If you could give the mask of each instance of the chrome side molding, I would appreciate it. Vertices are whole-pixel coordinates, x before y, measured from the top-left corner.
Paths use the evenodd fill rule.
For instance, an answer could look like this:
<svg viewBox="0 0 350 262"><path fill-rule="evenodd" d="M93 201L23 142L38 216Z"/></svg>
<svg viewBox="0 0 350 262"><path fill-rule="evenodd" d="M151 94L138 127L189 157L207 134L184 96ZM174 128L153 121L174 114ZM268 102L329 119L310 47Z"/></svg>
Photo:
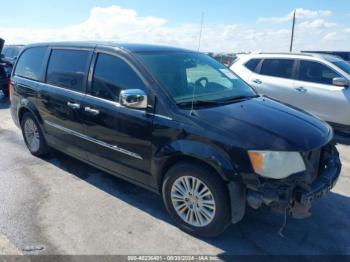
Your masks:
<svg viewBox="0 0 350 262"><path fill-rule="evenodd" d="M116 145L112 145L107 143L93 138L80 133L75 131L45 120L45 124L46 124L57 129L83 139L99 145L113 150L124 154L137 159L142 160L144 159L138 154L125 149Z"/></svg>

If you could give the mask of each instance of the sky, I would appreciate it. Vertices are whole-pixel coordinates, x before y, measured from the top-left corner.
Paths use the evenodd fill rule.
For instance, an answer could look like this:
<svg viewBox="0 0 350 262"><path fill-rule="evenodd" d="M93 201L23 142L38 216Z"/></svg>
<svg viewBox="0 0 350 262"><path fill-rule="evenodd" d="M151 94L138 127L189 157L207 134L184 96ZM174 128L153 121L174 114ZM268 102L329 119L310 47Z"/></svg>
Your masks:
<svg viewBox="0 0 350 262"><path fill-rule="evenodd" d="M350 50L350 0L344 0L292 0L275 1L271 0L258 1L248 0L241 1L227 0L178 0L174 1L146 0L64 0L56 1L44 0L14 0L1 2L0 31L0 37L5 39L8 44L25 44L37 42L58 41L95 40L162 44L182 47L196 50L200 46L200 51L225 52L270 51L288 51L291 33L292 13L296 9L297 18L294 47L294 51L307 50ZM203 28L201 40L199 45L200 26L203 13Z"/></svg>

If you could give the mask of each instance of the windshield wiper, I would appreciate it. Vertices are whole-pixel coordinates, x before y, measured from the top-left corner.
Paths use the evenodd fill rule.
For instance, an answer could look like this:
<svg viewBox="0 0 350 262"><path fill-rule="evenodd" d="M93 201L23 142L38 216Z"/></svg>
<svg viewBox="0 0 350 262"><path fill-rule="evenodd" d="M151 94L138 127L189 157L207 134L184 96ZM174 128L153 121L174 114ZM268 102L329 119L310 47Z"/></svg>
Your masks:
<svg viewBox="0 0 350 262"><path fill-rule="evenodd" d="M196 106L215 105L223 104L222 103L221 101L209 100L195 100L194 102L193 100L193 105ZM190 106L192 105L192 101L188 101L184 102L180 102L176 104L178 105L183 106Z"/></svg>
<svg viewBox="0 0 350 262"><path fill-rule="evenodd" d="M254 95L252 96L238 96L222 100L197 100L193 101L193 105L196 106L217 105L221 105L226 104L232 102L238 102L240 101L255 98L260 96L258 95ZM192 101L186 101L184 102L178 102L177 105L182 106L190 106L192 105Z"/></svg>
<svg viewBox="0 0 350 262"><path fill-rule="evenodd" d="M219 101L222 103L237 102L244 100L246 100L254 98L259 97L259 95L254 95L250 96L239 96L233 97L223 100Z"/></svg>

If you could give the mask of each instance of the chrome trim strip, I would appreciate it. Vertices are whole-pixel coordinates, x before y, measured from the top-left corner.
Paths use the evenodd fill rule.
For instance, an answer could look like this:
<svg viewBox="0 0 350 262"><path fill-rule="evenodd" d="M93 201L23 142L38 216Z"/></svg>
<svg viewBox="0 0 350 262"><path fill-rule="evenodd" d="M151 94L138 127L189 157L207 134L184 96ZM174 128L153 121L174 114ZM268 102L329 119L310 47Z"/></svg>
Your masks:
<svg viewBox="0 0 350 262"><path fill-rule="evenodd" d="M99 97L93 96L87 93L83 93L72 90L65 88L46 83L29 79L18 76L15 76L20 78L31 82L48 86L50 88L52 88L60 90L65 91L84 97L84 96L89 98L99 100L106 103L113 105L117 107L123 108L134 111L135 112L139 112L141 113L150 115L164 119L172 121L173 119L170 117L163 115L151 113L146 113L145 111L141 110L134 109L123 106L118 102L105 99Z"/></svg>
<svg viewBox="0 0 350 262"><path fill-rule="evenodd" d="M170 117L158 114L148 113L150 115L164 119L172 121L173 119Z"/></svg>
<svg viewBox="0 0 350 262"><path fill-rule="evenodd" d="M86 95L85 93L76 91L66 88L57 86L52 84L41 82L40 83L40 84L45 85L50 88L58 89L59 90L63 90L61 91L72 93L80 96L83 97Z"/></svg>
<svg viewBox="0 0 350 262"><path fill-rule="evenodd" d="M117 107L123 108L134 111L135 112L139 112L145 114L150 115L161 118L166 119L171 121L174 120L170 117L163 115L151 113L149 113L143 110L134 109L126 107L122 105L118 102L114 101L112 101L98 97L90 95L91 94L86 94L87 97L93 99L99 100L103 102L108 103Z"/></svg>
<svg viewBox="0 0 350 262"><path fill-rule="evenodd" d="M45 120L45 123L55 128L70 134L89 141L104 147L106 147L113 150L127 155L133 157L137 159L143 160L143 159L140 155L133 152L127 150L118 146L109 144L104 142L85 135L72 130L53 123Z"/></svg>
<svg viewBox="0 0 350 262"><path fill-rule="evenodd" d="M103 98L97 97L87 93L86 96L86 97L97 100L113 105L117 107L125 108L127 107L122 106L119 102L115 101L108 100ZM145 111L135 110L137 109L132 109L132 110L140 112L144 112ZM128 109L130 109L129 107Z"/></svg>

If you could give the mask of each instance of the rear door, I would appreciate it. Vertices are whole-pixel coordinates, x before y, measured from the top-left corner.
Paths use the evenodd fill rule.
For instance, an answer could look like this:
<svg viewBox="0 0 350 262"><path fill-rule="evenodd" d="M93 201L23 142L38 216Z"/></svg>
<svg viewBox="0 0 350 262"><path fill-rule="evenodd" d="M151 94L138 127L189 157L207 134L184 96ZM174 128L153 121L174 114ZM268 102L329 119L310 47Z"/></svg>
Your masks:
<svg viewBox="0 0 350 262"><path fill-rule="evenodd" d="M253 73L250 77L249 83L257 90L257 92L275 99L285 103L292 104L296 103L295 102L294 82L293 78L295 66L295 60L291 59L275 58L265 58L256 70L256 73Z"/></svg>
<svg viewBox="0 0 350 262"><path fill-rule="evenodd" d="M342 77L340 74L325 64L316 61L306 60L300 60L298 67L296 80L294 84L294 88L297 94L296 105L328 122L336 123L346 125L350 125L350 114L349 89L343 87L335 86L332 83L334 77Z"/></svg>
<svg viewBox="0 0 350 262"><path fill-rule="evenodd" d="M119 95L121 90L132 89L142 89L149 95L150 91L142 77L131 63L123 56L101 52L96 53L91 72L91 82L90 91L83 109L83 118L85 126L83 133L88 139L86 146L90 161L108 171L116 172L125 177L144 184L150 184L150 166L152 154L152 144L153 118L152 114L147 114L145 110L132 109L124 107L119 104ZM153 103L149 101L150 106Z"/></svg>
<svg viewBox="0 0 350 262"><path fill-rule="evenodd" d="M84 49L64 49L53 48L47 65L46 78L46 83L39 83L39 92L38 99L39 111L43 119L48 136L48 142L52 144L59 149L78 158L86 158L84 147L85 140L81 134L83 130L81 115L82 111L82 106L84 102L87 78L87 74L92 55L92 51Z"/></svg>

